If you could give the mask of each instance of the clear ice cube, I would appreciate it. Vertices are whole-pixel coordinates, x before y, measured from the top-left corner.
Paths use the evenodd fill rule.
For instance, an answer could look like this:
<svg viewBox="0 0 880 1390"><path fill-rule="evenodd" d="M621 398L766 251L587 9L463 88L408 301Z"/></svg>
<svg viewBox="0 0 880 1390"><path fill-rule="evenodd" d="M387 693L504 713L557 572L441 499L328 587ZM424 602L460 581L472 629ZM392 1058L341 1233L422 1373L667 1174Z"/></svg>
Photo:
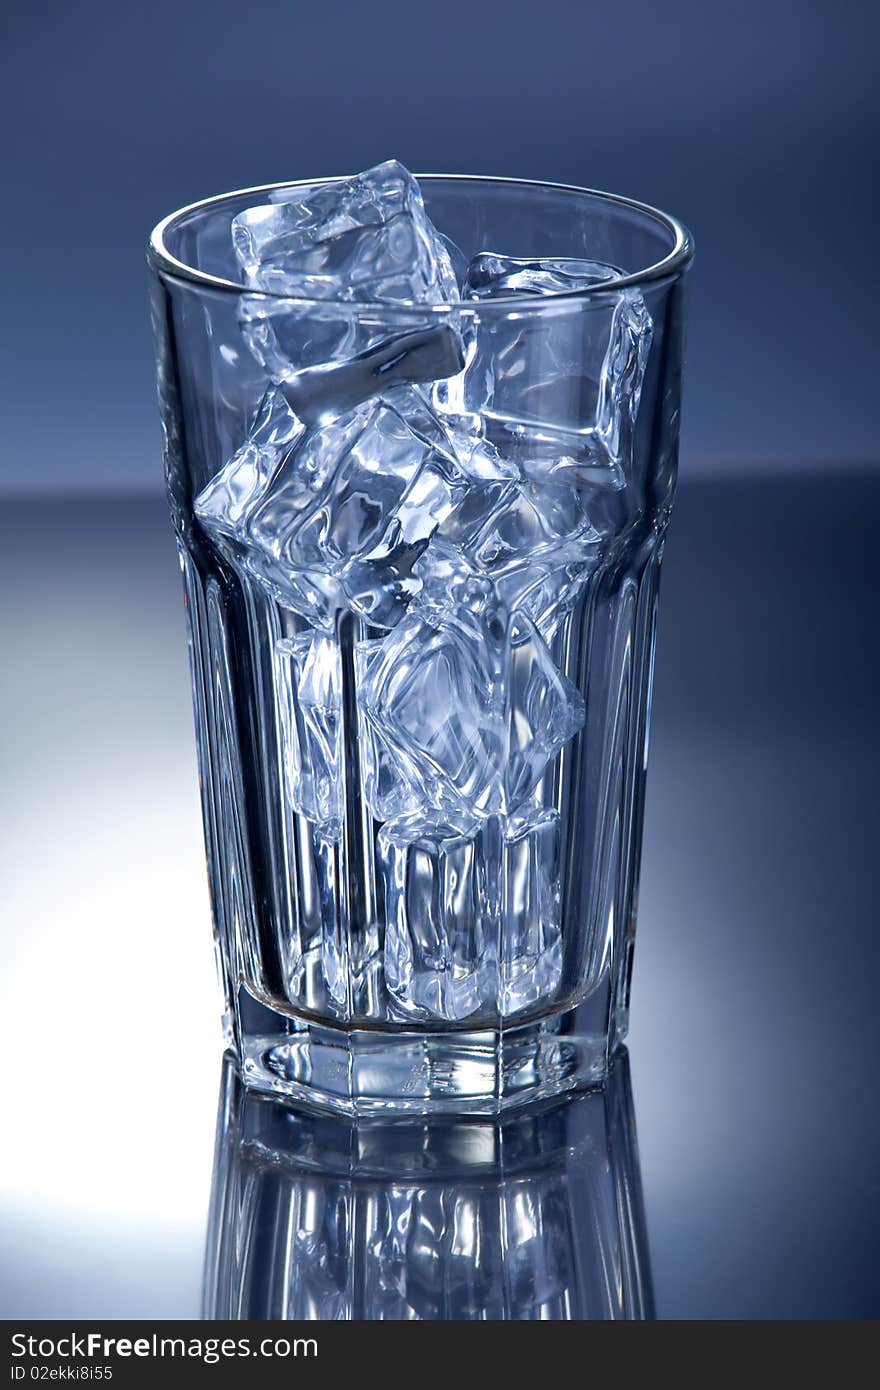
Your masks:
<svg viewBox="0 0 880 1390"><path fill-rule="evenodd" d="M306 433L305 426L278 390L271 387L263 397L244 443L198 495L194 505L195 514L211 534L236 538L254 507L265 494L282 462Z"/></svg>
<svg viewBox="0 0 880 1390"><path fill-rule="evenodd" d="M385 978L391 995L408 1013L452 1020L466 1018L481 1007L483 991L494 976L491 930L486 931L484 870L478 826L415 816L387 823L379 833L379 850L384 876L386 913Z"/></svg>
<svg viewBox="0 0 880 1390"><path fill-rule="evenodd" d="M589 549L577 541L561 543L540 557L524 555L500 568L483 569L459 547L438 531L413 567L411 577L418 587L411 601L418 609L452 612L460 605L477 614L487 602L501 603L512 616L519 614L529 617L547 642L552 638L566 615L573 608L594 570Z"/></svg>
<svg viewBox="0 0 880 1390"><path fill-rule="evenodd" d="M486 1010L506 1017L553 993L559 984L561 969L559 862L559 819L555 811L532 809L507 821L478 822L412 815L387 823L379 834L379 852L384 878L386 910L385 971L389 991L403 1013L413 1017L459 1021Z"/></svg>
<svg viewBox="0 0 880 1390"><path fill-rule="evenodd" d="M518 294L546 295L573 292L617 278L625 273L620 269L605 262L575 258L524 259L483 252L473 258L467 268L462 293L463 298L481 299Z"/></svg>
<svg viewBox="0 0 880 1390"><path fill-rule="evenodd" d="M421 304L453 303L459 298L459 280L452 262L452 250L461 275L461 254L435 230L427 216L417 182L398 161L388 161L353 178L309 186L297 195L242 211L232 222L233 245L246 282L253 290L290 297L283 303L258 294L243 297L240 316L243 334L254 356L277 381L300 369L357 355L406 328L391 312L377 316L343 309L344 303ZM430 380L460 372L460 363L453 368L438 366ZM324 309L319 300L334 301Z"/></svg>
<svg viewBox="0 0 880 1390"><path fill-rule="evenodd" d="M414 572L427 580L426 593L436 594L447 577L451 590L475 595L486 582L511 613L522 611L550 638L600 562L609 532L608 507L599 504L595 490L573 480L538 473L473 487L441 526Z"/></svg>
<svg viewBox="0 0 880 1390"><path fill-rule="evenodd" d="M380 345L386 338L403 329L392 324L369 325L355 308L339 304L277 299L261 294L242 294L237 311L242 336L251 355L273 381L279 383L305 369L315 368L327 363L345 361Z"/></svg>
<svg viewBox="0 0 880 1390"><path fill-rule="evenodd" d="M345 598L336 576L326 571L303 572L292 569L276 546L254 545L249 532L254 517L278 484L294 473L299 487L288 490L289 511L304 509L316 478L295 467L293 460L297 447L309 433L278 390L271 388L261 402L255 421L244 444L193 501L195 516L233 566L240 568L266 588L279 603L306 618L313 626L332 628L336 613L345 607ZM326 477L327 462L316 447L310 452L309 461L320 477Z"/></svg>
<svg viewBox="0 0 880 1390"><path fill-rule="evenodd" d="M386 338L379 344L341 362L324 362L287 375L280 384L283 395L299 418L307 425L325 425L381 393L386 394L396 386L426 384L461 372L464 362L459 336L450 324L440 324Z"/></svg>
<svg viewBox="0 0 880 1390"><path fill-rule="evenodd" d="M631 460L631 441L653 327L640 292L609 288L606 303L598 297L589 315L578 298L560 298L552 313L500 312L479 318L476 349L465 376L465 408L482 414L489 438L527 472L570 473L599 487L624 487ZM588 260L525 260L483 253L471 260L463 296L479 303L502 297L558 296L603 285L622 273L615 267ZM588 372L591 358L595 365L594 377Z"/></svg>
<svg viewBox="0 0 880 1390"><path fill-rule="evenodd" d="M391 159L352 178L311 185L292 198L288 190L272 202L243 211L232 220L233 245L247 282L254 288L294 298L429 303L451 302L458 298L458 284L445 243L429 221L416 179L397 161Z"/></svg>
<svg viewBox="0 0 880 1390"><path fill-rule="evenodd" d="M585 706L582 694L555 665L550 651L535 625L523 614L518 614L511 620L508 644L509 655L506 673L506 714L507 736L506 761L503 773L504 808L512 811L522 806L559 752L582 729L585 719Z"/></svg>
<svg viewBox="0 0 880 1390"><path fill-rule="evenodd" d="M587 499L572 484L543 479L537 482L524 478L521 482L509 485L492 500L494 504L471 516L463 516L467 508L474 514L473 499L467 499L467 507L454 514L442 534L456 536L465 553L481 568L494 576L510 568L532 564L542 557L555 554L563 543L578 542L585 561L602 537L592 524Z"/></svg>
<svg viewBox="0 0 880 1390"><path fill-rule="evenodd" d="M286 790L292 809L314 823L329 840L339 839L342 817L342 680L340 652L334 639L318 632L305 632L291 639L276 641L276 697L281 728Z"/></svg>
<svg viewBox="0 0 880 1390"><path fill-rule="evenodd" d="M375 661L381 660L383 644L380 640L359 642L355 650L355 669L359 703L359 742L361 753L364 794L373 816L379 821L387 821L418 811L422 803L423 787L419 772L400 751L391 746L377 731L367 715L361 694L371 678L371 669Z"/></svg>
<svg viewBox="0 0 880 1390"><path fill-rule="evenodd" d="M556 755L585 722L583 696L557 668L541 633L524 613L510 619L494 599L474 611L462 605L415 607L384 640L361 644L360 704L369 737L417 805L456 817L483 817L516 809L526 801ZM379 791L380 755L371 749L366 789L374 815L380 818L395 804Z"/></svg>
<svg viewBox="0 0 880 1390"><path fill-rule="evenodd" d="M498 772L504 761L504 728L499 686L504 652L504 624L491 610L476 615L462 609L447 613L430 614L417 610L407 614L373 653L360 691L361 709L373 735L405 782L411 783L416 803L455 815L489 814L497 808L500 797Z"/></svg>
<svg viewBox="0 0 880 1390"><path fill-rule="evenodd" d="M505 1017L551 996L559 985L562 968L562 947L560 914L559 817L555 810L530 808L510 819L505 828L505 842L503 925L500 940L500 1013Z"/></svg>
<svg viewBox="0 0 880 1390"><path fill-rule="evenodd" d="M413 570L427 543L426 539L411 543L382 543L372 552L362 558L355 557L344 566L341 575L341 583L349 608L373 627L390 628L399 622L420 586Z"/></svg>
<svg viewBox="0 0 880 1390"><path fill-rule="evenodd" d="M468 439L463 458L448 427L435 414L417 388L400 388L305 438L251 515L247 541L274 558L289 571L338 575L347 607L377 626L390 626L399 620L414 589L410 571L432 533L468 491L474 452Z"/></svg>
<svg viewBox="0 0 880 1390"><path fill-rule="evenodd" d="M413 568L412 574L418 585L417 600L419 609L453 613L460 606L476 614L489 603L497 600L496 590L491 579L472 562L457 545L438 532L433 538Z"/></svg>
<svg viewBox="0 0 880 1390"><path fill-rule="evenodd" d="M399 620L417 586L410 573L437 526L465 499L470 489L490 477L506 478L509 472L489 445L455 430L452 421L439 415L418 387L399 387L327 424L308 430L278 389L269 391L249 440L195 501L196 514L209 531L235 543L236 552L248 571L284 603L319 627L331 627L335 613L346 607L376 626L391 626Z"/></svg>

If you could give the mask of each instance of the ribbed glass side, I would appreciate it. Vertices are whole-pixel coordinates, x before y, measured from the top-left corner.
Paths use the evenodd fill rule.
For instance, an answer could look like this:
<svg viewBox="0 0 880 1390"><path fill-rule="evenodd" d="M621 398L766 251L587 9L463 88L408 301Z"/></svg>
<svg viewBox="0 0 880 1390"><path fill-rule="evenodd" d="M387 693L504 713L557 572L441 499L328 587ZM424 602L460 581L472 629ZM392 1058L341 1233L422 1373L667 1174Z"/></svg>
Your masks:
<svg viewBox="0 0 880 1390"><path fill-rule="evenodd" d="M416 850L388 844L363 795L367 750L356 734L346 737L343 713L338 774L346 816L333 835L294 809L288 787L291 727L301 714L277 656L280 644L310 637L305 625L205 546L197 555L181 547L195 697L204 817L218 939L229 1014L245 1033L254 1031L254 1002L270 1010L252 1066L267 1073L268 1084L296 1080L283 1053L289 1018L335 1028L496 1034L571 1011L591 996L606 1014L611 1039L624 1034L643 800L652 653L662 537L651 530L627 539L612 562L597 571L579 603L561 622L551 648L556 665L582 693L589 716L541 781L530 802L530 825L522 830L523 815L494 818L470 840ZM351 652L370 632L354 621L327 640L342 672L341 709L358 709L357 677ZM493 1075L487 1091L494 1096L504 1081ZM236 994L245 991L244 1018Z"/></svg>

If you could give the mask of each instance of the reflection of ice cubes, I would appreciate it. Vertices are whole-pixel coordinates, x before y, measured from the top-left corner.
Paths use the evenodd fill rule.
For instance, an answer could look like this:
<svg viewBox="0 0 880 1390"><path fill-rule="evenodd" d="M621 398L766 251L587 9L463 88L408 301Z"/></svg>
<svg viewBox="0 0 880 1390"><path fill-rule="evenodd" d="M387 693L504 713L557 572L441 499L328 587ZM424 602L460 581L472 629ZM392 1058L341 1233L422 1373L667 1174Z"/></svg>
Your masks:
<svg viewBox="0 0 880 1390"><path fill-rule="evenodd" d="M491 447L455 430L451 421L438 415L418 387L400 387L323 426L307 430L278 390L269 393L251 438L195 501L196 514L210 532L233 541L245 567L283 602L318 626L330 626L335 612L346 607L378 626L391 626L399 619L416 587L410 572L437 526L464 500L473 481L507 474Z"/></svg>
<svg viewBox="0 0 880 1390"><path fill-rule="evenodd" d="M463 606L429 607L414 610L381 642L363 644L360 698L365 724L401 783L411 788L414 803L453 815L480 818L523 805L555 756L584 723L583 697L555 665L541 634L524 613L508 622L505 611L492 600L475 612ZM374 813L381 818L396 803L386 795L378 802L378 772L365 783ZM378 767L378 754L371 755L372 764Z"/></svg>
<svg viewBox="0 0 880 1390"><path fill-rule="evenodd" d="M540 314L498 311L480 318L476 353L466 375L466 408L483 413L489 436L505 454L528 471L539 468L548 473L571 469L581 478L606 487L622 487L630 461L631 439L651 338L651 321L639 292L611 290L586 305L583 300L563 298ZM502 296L546 296L593 288L621 274L616 268L591 261L563 260L519 260L483 253L471 261L464 296L479 302ZM588 374L591 355L595 363L595 379Z"/></svg>
<svg viewBox="0 0 880 1390"><path fill-rule="evenodd" d="M435 1177L435 1151L442 1153L434 1125L422 1131L421 1170L376 1190L371 1185L363 1196L366 1257L363 1282L366 1309L352 1314L377 1320L414 1321L572 1320L591 1311L579 1288L581 1268L588 1269L571 1223L572 1200L565 1174L545 1160L538 1169L508 1173L509 1139L502 1129L492 1134L472 1126L464 1139L465 1121L458 1139L459 1167L440 1184ZM490 1182L473 1156L490 1143L502 1156ZM621 1305L617 1279L596 1279L612 1309ZM543 1115L531 1123L544 1135L549 1129ZM618 1258L618 1250L609 1241L605 1259Z"/></svg>
<svg viewBox="0 0 880 1390"><path fill-rule="evenodd" d="M245 210L232 221L233 244L246 281L252 289L289 297L289 303L279 303L260 295L245 296L241 308L242 329L254 356L278 380L292 371L351 356L389 337L395 328L386 315L371 323L369 315L345 311L344 302L415 303L449 303L458 299L458 283L447 242L430 224L416 180L397 161L388 161L353 178L309 186L294 197ZM326 309L314 301L334 301ZM435 377L450 375L450 371L437 370Z"/></svg>
<svg viewBox="0 0 880 1390"><path fill-rule="evenodd" d="M334 640L320 633L306 632L292 639L279 640L276 644L276 691L281 727L286 786L292 808L312 822L330 839L338 839L342 817L342 753L341 666L339 648Z"/></svg>
<svg viewBox="0 0 880 1390"><path fill-rule="evenodd" d="M552 994L559 982L561 967L558 859L558 816L553 811L533 811L507 821L498 837L482 821L442 821L415 815L390 822L380 831L379 850L385 880L386 926L385 966L387 986L398 1006L409 1015L455 1021L486 1010L506 1016Z"/></svg>

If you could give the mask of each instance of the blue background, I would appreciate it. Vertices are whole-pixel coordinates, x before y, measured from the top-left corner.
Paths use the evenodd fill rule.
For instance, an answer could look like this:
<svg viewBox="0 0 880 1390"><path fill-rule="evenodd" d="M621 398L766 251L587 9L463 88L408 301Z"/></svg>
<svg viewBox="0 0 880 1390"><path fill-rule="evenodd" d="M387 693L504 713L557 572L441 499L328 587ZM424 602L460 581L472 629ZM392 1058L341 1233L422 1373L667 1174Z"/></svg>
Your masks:
<svg viewBox="0 0 880 1390"><path fill-rule="evenodd" d="M876 922L878 710L876 519L880 505L876 420L878 8L856 0L775 0L541 4L230 0L19 4L0 48L4 246L0 480L0 879L0 1052L10 1060L9 1133L0 1152L0 1316L191 1317L198 1311L220 1050L179 581L163 490L143 243L158 218L186 202L243 185L360 169L394 153L414 169L485 172L589 184L651 201L682 217L696 233L680 494L664 568L631 1039L635 1102L658 1311L665 1317L877 1317L880 1312L880 1025L876 1003L880 942Z"/></svg>
<svg viewBox="0 0 880 1390"><path fill-rule="evenodd" d="M685 219L696 235L683 457L684 475L870 464L876 453L873 403L877 278L872 269L877 223L878 7L855 0L750 0L721 4L681 0L673 8L644 0L613 7L590 0L405 2L230 0L125 4L85 0L73 6L52 2L17 7L3 51L0 102L5 140L4 447L0 487L17 492L160 488L160 460L142 248L151 225L177 206L233 187L360 169L393 154L415 170L497 173L586 184L651 201Z"/></svg>

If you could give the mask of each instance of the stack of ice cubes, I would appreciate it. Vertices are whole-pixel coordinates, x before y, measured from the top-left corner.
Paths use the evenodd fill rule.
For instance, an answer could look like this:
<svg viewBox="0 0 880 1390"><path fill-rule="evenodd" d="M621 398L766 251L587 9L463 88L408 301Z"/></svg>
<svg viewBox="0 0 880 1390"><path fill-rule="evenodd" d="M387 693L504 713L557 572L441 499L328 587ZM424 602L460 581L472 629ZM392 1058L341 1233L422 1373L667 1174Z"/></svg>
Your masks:
<svg viewBox="0 0 880 1390"><path fill-rule="evenodd" d="M404 1017L453 1021L487 1013L506 1016L549 998L561 980L559 816L552 802L552 764L585 722L584 698L553 660L553 636L596 569L603 543L604 498L623 487L652 327L642 299L632 290L617 293L601 375L586 428L580 318L570 314L571 334L530 314L473 316L480 302L500 297L560 295L610 280L621 272L593 260L519 260L483 251L468 263L431 224L416 180L394 160L347 180L323 184L239 213L231 223L234 248L247 289L240 311L242 334L269 382L244 443L194 502L199 522L234 566L298 619L299 634L276 645L276 689L289 803L327 841L343 838L349 781L344 770L341 621L358 620L360 635L354 661L361 785L373 818L384 885L384 977L393 1007Z"/></svg>

